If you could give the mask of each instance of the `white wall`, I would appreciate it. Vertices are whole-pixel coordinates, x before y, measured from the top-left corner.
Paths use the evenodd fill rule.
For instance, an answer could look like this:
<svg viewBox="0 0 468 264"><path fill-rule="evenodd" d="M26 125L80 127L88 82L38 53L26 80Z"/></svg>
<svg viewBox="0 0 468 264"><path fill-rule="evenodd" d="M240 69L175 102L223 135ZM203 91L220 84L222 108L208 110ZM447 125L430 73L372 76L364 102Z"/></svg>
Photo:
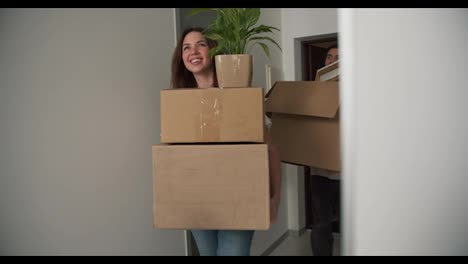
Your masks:
<svg viewBox="0 0 468 264"><path fill-rule="evenodd" d="M282 23L281 21L282 35L283 62L284 76L283 80L301 80L301 65L300 42L298 39L313 36L334 33L338 32L337 13L337 9L322 8L306 9L287 8L281 9ZM285 165L284 176L287 190L288 216L288 223L289 229L298 231L305 227L305 208L303 167L291 165Z"/></svg>
<svg viewBox="0 0 468 264"><path fill-rule="evenodd" d="M207 27L212 20L216 18L216 13L214 12L203 12L198 14L194 16L189 16L189 13L194 9L192 8L176 8L179 12L180 27L179 30L181 34L187 27L192 27L199 26L205 28Z"/></svg>
<svg viewBox="0 0 468 264"><path fill-rule="evenodd" d="M0 255L185 255L184 234L180 231L157 230L152 228L152 184L151 145L159 142L159 89L169 87L170 70L169 66L174 44L173 9L1 9L0 15L0 143L2 147L0 153Z"/></svg>
<svg viewBox="0 0 468 264"><path fill-rule="evenodd" d="M267 87L266 65L271 66L271 80L273 85L276 80L281 80L283 77L283 52L277 46L270 42L261 41L268 45L270 54L269 58L266 56L262 48L258 45L251 46L250 50L253 56L254 70L252 85L258 87L263 87L267 90L272 87ZM283 50L282 41L283 32L282 27L282 18L281 9L277 8L261 8L261 16L257 25L261 25L262 24L278 28L280 31L273 30L273 34L268 34L268 36L275 40Z"/></svg>
<svg viewBox="0 0 468 264"><path fill-rule="evenodd" d="M344 174L343 178L345 210L344 221L345 255L464 255L468 254L468 194L466 196L468 163L468 112L466 107L468 75L468 53L466 49L468 41L468 9L359 9L340 11L340 17L342 72L343 116Z"/></svg>

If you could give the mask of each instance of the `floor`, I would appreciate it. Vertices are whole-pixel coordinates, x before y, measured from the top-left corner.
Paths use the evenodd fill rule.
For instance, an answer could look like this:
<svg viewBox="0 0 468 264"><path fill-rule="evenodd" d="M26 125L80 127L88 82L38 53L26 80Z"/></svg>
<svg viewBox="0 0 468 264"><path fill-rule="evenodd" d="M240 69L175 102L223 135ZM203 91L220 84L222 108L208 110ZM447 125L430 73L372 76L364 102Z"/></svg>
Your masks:
<svg viewBox="0 0 468 264"><path fill-rule="evenodd" d="M300 236L294 235L289 235L269 256L313 256L310 244L310 230L308 230ZM334 233L334 249L333 256L341 256L341 237L339 233Z"/></svg>

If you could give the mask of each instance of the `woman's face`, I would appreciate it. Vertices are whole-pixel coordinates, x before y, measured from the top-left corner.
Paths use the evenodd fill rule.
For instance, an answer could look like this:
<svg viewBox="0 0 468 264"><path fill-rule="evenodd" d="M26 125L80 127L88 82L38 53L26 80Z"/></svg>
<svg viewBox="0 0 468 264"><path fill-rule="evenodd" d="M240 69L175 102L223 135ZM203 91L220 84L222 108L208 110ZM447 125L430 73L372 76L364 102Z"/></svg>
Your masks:
<svg viewBox="0 0 468 264"><path fill-rule="evenodd" d="M191 72L195 74L199 74L212 69L212 62L209 56L209 47L207 41L201 33L196 31L192 31L185 36L182 47L182 56L185 67Z"/></svg>

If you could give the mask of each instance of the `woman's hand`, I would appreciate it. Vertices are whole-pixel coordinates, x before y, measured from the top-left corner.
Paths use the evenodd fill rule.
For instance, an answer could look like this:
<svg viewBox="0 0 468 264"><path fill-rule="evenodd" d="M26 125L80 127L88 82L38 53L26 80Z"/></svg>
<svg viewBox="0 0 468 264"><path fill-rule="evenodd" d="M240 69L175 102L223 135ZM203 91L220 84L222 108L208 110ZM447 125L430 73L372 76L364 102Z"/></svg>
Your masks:
<svg viewBox="0 0 468 264"><path fill-rule="evenodd" d="M281 184L281 168L279 152L277 148L272 143L270 135L265 127L266 142L268 145L269 166L270 172L269 170L270 184L270 223L273 224L277 221L278 210L280 202Z"/></svg>
<svg viewBox="0 0 468 264"><path fill-rule="evenodd" d="M277 220L278 210L279 208L280 198L276 196L274 196L270 198L270 221L271 225L275 224Z"/></svg>

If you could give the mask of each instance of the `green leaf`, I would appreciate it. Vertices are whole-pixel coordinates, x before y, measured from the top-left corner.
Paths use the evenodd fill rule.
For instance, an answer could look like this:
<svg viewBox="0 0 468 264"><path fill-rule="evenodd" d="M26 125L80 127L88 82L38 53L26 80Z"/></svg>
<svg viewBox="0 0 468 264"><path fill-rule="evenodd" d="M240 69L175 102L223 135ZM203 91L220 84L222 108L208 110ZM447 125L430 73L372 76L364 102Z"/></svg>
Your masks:
<svg viewBox="0 0 468 264"><path fill-rule="evenodd" d="M252 8L246 11L247 20L245 24L245 28L248 29L253 26L257 23L260 17L260 8Z"/></svg>
<svg viewBox="0 0 468 264"><path fill-rule="evenodd" d="M273 43L281 50L281 49L278 43L274 40L269 37L262 36L264 37L254 37L250 39L250 41L257 40L267 40Z"/></svg>
<svg viewBox="0 0 468 264"><path fill-rule="evenodd" d="M265 44L260 42L256 42L256 44L260 45L268 58L270 58L269 55L270 55L268 46Z"/></svg>
<svg viewBox="0 0 468 264"><path fill-rule="evenodd" d="M189 16L193 16L198 14L202 12L212 11L216 11L212 8L194 8L196 9L192 9L188 15Z"/></svg>
<svg viewBox="0 0 468 264"><path fill-rule="evenodd" d="M216 41L224 39L223 38L223 36L219 35L221 34L215 33L207 33L209 32L205 33L205 37L209 39L216 40Z"/></svg>

